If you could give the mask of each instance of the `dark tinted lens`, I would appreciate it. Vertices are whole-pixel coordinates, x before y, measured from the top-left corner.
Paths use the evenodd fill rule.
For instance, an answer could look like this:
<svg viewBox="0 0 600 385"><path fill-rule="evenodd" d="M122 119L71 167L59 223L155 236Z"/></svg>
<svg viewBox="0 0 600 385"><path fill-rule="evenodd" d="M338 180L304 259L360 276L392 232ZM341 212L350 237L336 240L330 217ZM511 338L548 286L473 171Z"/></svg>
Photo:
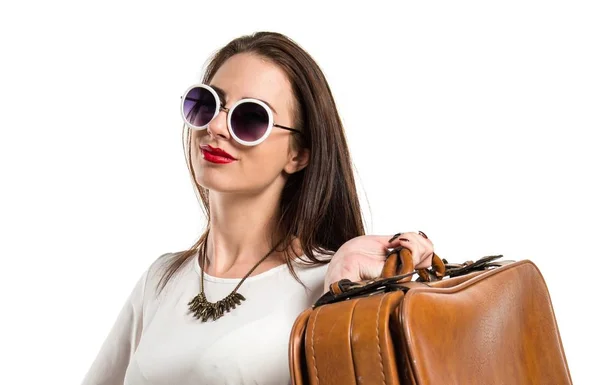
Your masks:
<svg viewBox="0 0 600 385"><path fill-rule="evenodd" d="M237 137L245 141L252 142L262 138L266 131L267 131L269 119L267 111L259 104L251 102L244 102L236 107L232 112L231 121L232 129Z"/></svg>
<svg viewBox="0 0 600 385"><path fill-rule="evenodd" d="M206 89L199 87L197 87L190 90L185 97L183 104L183 109L184 115L188 123L195 126L203 126L209 123L209 121L213 118L216 108L216 100L212 93Z"/></svg>

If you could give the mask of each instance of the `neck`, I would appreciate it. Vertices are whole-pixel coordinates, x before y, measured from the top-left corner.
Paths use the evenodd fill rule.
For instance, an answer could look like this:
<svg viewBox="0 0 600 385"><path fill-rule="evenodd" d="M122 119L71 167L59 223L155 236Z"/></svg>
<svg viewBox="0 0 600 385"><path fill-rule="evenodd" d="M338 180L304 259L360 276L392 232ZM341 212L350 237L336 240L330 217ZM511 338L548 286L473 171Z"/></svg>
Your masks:
<svg viewBox="0 0 600 385"><path fill-rule="evenodd" d="M274 242L278 242L281 238L280 234L275 232L276 219L279 214L279 196L274 196L268 188L255 195L243 195L210 191L210 216L211 222L209 234L207 241L205 272L211 276L241 278L275 246L271 241L271 236L275 233ZM283 258L284 253L274 251L253 271L251 275L260 273L285 262Z"/></svg>

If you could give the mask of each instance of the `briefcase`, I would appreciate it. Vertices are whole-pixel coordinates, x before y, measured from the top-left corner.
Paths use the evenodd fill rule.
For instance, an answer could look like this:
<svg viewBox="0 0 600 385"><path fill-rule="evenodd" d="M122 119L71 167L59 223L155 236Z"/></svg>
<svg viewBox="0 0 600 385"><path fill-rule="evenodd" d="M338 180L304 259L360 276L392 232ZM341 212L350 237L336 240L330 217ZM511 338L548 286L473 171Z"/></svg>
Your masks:
<svg viewBox="0 0 600 385"><path fill-rule="evenodd" d="M290 371L293 385L321 385L360 384L364 385L447 384L549 384L556 385L572 383L550 297L544 280L538 268L530 260L502 261L500 256L485 257L475 262L469 261L462 264L451 264L434 254L432 268L414 271L410 251L404 247L389 251L380 279L363 282L338 281L310 308L299 315L294 324L290 338L289 351ZM416 273L419 279L412 280Z"/></svg>

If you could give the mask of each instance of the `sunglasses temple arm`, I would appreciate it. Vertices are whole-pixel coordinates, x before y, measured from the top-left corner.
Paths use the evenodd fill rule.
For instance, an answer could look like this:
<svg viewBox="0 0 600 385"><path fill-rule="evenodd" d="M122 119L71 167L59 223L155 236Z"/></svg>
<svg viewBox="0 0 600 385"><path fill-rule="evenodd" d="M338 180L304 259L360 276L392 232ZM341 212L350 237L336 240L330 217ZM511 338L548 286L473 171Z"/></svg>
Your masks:
<svg viewBox="0 0 600 385"><path fill-rule="evenodd" d="M274 126L290 131L298 133L303 135L303 132L299 131L299 130L284 126L276 124L274 124Z"/></svg>

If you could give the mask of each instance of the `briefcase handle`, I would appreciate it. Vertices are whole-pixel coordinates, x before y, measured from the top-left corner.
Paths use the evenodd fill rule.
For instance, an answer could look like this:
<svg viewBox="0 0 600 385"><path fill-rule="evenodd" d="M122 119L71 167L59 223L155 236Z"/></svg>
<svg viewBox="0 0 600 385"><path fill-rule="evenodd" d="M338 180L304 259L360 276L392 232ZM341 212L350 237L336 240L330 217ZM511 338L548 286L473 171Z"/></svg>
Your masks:
<svg viewBox="0 0 600 385"><path fill-rule="evenodd" d="M450 278L467 274L474 271L483 270L492 267L499 267L514 262L511 260L493 262L504 255L494 255L483 257L474 262L470 260L463 263L450 263L444 259L440 258L437 254L433 254L431 269L420 269L414 270L414 266L411 253L409 249L401 247L389 251L381 275L383 279L397 277L396 283L403 283L411 281L413 275L416 273L419 277L416 281L423 282L430 282L440 280L447 275Z"/></svg>
<svg viewBox="0 0 600 385"><path fill-rule="evenodd" d="M412 273L415 271L412 256L410 250L404 247L399 247L388 252L384 266L381 273L381 278L390 278L396 276L404 276L397 281L400 283L410 281L413 276L408 273ZM446 274L446 268L445 263L435 252L433 255L431 269L417 269L416 272L419 276L421 281L427 282L441 280Z"/></svg>
<svg viewBox="0 0 600 385"><path fill-rule="evenodd" d="M494 261L504 256L496 255L483 257L474 262L470 260L460 264L450 263L435 254L433 256L431 269L415 269L410 250L403 247L399 247L388 252L380 277L367 281L354 282L347 279L343 279L333 283L329 287L329 291L325 293L313 304L313 308L330 303L337 302L364 295L370 295L380 292L386 292L392 290L405 290L409 288L405 284L411 281L415 273L419 275L417 281L422 282L440 281L444 276L453 277L464 275L476 271L485 270L492 267L499 267L515 261Z"/></svg>
<svg viewBox="0 0 600 385"><path fill-rule="evenodd" d="M367 281L354 282L347 279L342 279L329 285L329 292L325 293L313 306L319 306L326 303L335 302L365 293L374 293L382 290L386 290L395 285L410 282L415 273L419 275L419 281L424 282L436 281L441 279L447 274L445 261L434 253L433 256L431 269L419 269L415 270L410 250L401 246L388 252L386 258L380 277Z"/></svg>

